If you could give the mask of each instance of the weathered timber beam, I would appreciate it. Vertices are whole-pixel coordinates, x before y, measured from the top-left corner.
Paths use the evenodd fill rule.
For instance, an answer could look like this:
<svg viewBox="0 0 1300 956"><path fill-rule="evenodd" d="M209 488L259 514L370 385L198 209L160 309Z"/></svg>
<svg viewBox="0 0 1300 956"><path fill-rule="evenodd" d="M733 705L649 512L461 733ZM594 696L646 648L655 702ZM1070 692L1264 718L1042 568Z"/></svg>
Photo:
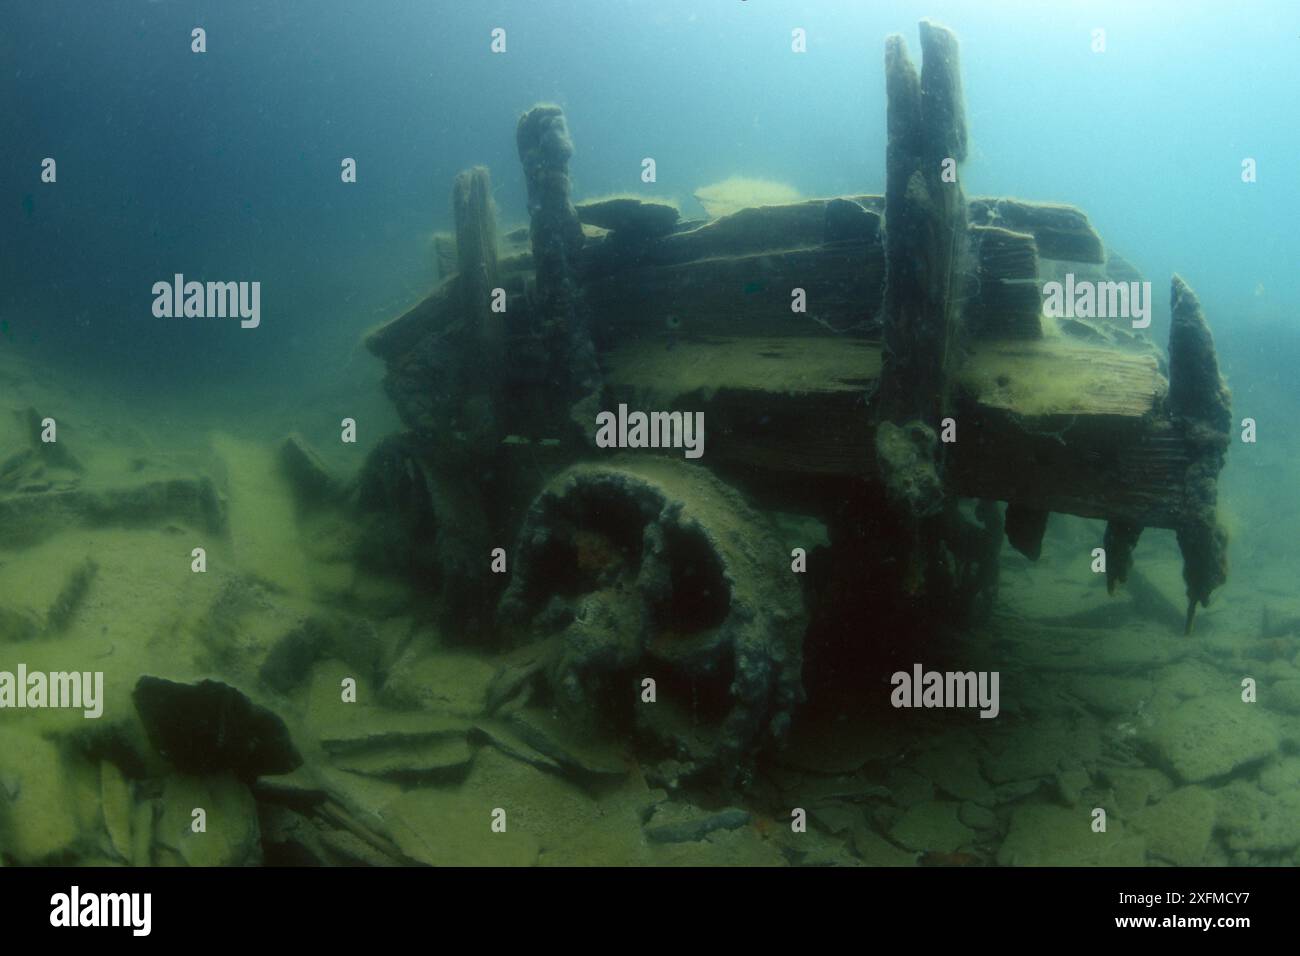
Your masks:
<svg viewBox="0 0 1300 956"><path fill-rule="evenodd" d="M1165 382L1148 356L1046 341L986 344L959 377L954 416L959 421L959 440L951 446L945 479L952 495L1005 501L1022 508L1175 529L1186 523L1185 477L1190 460L1182 427L1157 414L1164 403ZM882 480L875 458L871 410L866 401L881 372L880 344L846 337L770 338L740 335L679 342L671 349L662 341L626 341L606 355L610 398L638 408L689 408L704 411L710 424L709 461L738 464L755 473ZM1021 382L1059 381L1060 389L1020 391ZM1107 360L1091 364L1090 355Z"/></svg>
<svg viewBox="0 0 1300 956"><path fill-rule="evenodd" d="M1182 479L1189 462L1182 431L1171 423L1105 416L1053 416L1030 420L1002 410L971 405L961 408L959 414L963 435L953 448L946 477L953 492L966 497L991 497L1027 508L1107 520L1120 519L1144 526L1176 528L1183 522L1186 508Z"/></svg>
<svg viewBox="0 0 1300 956"><path fill-rule="evenodd" d="M458 315L460 303L459 288L454 276L445 281L431 294L397 317L388 321L367 333L363 340L366 347L372 354L390 364L396 362L433 331L445 325Z"/></svg>
<svg viewBox="0 0 1300 956"><path fill-rule="evenodd" d="M900 558L907 592L914 597L947 591L950 571L936 545L945 535L943 516L956 517L943 485L943 450L938 431L949 412L955 367L959 359L961 302L966 290L962 264L967 255L966 203L956 170L966 154L967 137L955 34L925 19L921 23L922 69L919 78L900 35L886 40L887 123L885 225L886 283L882 325L883 359L879 388L874 397L876 463L887 497L906 529L907 542Z"/></svg>
<svg viewBox="0 0 1300 956"><path fill-rule="evenodd" d="M828 247L705 259L673 266L650 266L591 279L584 287L597 345L602 351L632 340L655 334L667 340L718 335L863 337L877 330L876 316L881 300L884 274L883 251L879 243L842 242ZM804 314L791 311L791 288L804 288L809 310Z"/></svg>
<svg viewBox="0 0 1300 956"><path fill-rule="evenodd" d="M452 201L456 230L456 245L458 256L458 283L462 309L474 326L479 355L486 373L491 374L498 369L504 347L504 323L502 313L494 312L491 306L492 290L497 287L498 270L495 214L491 197L490 172L484 167L475 167L459 174L455 179Z"/></svg>
<svg viewBox="0 0 1300 956"><path fill-rule="evenodd" d="M593 395L599 389L599 371L576 272L584 241L581 224L571 198L568 164L574 149L561 108L540 104L520 117L515 135L527 186L533 260L536 271L537 324L533 335L544 345L549 365L549 388L538 394L538 400L548 405L554 426L559 429L573 402Z"/></svg>
<svg viewBox="0 0 1300 956"><path fill-rule="evenodd" d="M959 267L966 250L966 206L955 168L965 158L967 137L958 66L957 41L951 31L924 20L920 26L923 59L919 78L900 36L891 36L886 43L887 127L885 230L886 282L883 331L884 359L876 408L882 421L897 427L937 428L948 409L952 367L956 360L960 298L963 290ZM916 503L925 512L934 513L938 501Z"/></svg>
<svg viewBox="0 0 1300 956"><path fill-rule="evenodd" d="M1174 419L1182 425L1190 462L1184 477L1184 495L1187 501L1185 521L1175 530L1184 561L1184 576L1188 601L1185 631L1190 633L1197 605L1208 606L1212 591L1227 580L1227 533L1217 520L1217 484L1230 440L1231 419L1230 392L1221 376L1212 334L1194 291L1176 274L1171 282L1171 325L1169 349L1170 382L1169 408Z"/></svg>
<svg viewBox="0 0 1300 956"><path fill-rule="evenodd" d="M628 269L647 267L667 267L726 257L737 257L794 250L811 250L844 240L878 243L883 197L866 195L828 199L814 199L787 204L747 208L690 229L664 236L638 246L633 257L627 255L621 244L608 238L586 242L580 273L585 282Z"/></svg>

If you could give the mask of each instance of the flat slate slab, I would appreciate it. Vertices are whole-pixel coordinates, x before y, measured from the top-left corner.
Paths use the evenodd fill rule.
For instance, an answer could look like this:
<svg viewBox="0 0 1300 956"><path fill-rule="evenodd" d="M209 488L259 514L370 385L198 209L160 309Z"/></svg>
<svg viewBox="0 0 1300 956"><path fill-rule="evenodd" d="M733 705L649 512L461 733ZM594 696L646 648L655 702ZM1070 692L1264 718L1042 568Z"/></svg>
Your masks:
<svg viewBox="0 0 1300 956"><path fill-rule="evenodd" d="M473 751L465 736L391 743L363 750L352 751L336 756L333 761L335 767L355 773L393 780L435 779L463 773L469 766L473 758Z"/></svg>
<svg viewBox="0 0 1300 956"><path fill-rule="evenodd" d="M910 808L891 829L890 834L897 843L915 851L951 853L974 840L976 834L959 819L960 804L948 801L925 801Z"/></svg>
<svg viewBox="0 0 1300 956"><path fill-rule="evenodd" d="M997 863L1004 866L1141 866L1146 864L1145 844L1142 838L1133 836L1125 830L1122 823L1112 817L1108 820L1106 832L1093 832L1090 811L1085 808L1069 809L1038 803L1020 805L1013 813L1009 832L998 852Z"/></svg>
<svg viewBox="0 0 1300 956"><path fill-rule="evenodd" d="M619 235L632 234L649 238L661 236L670 232L679 219L679 211L672 205L629 198L614 198L578 204L575 208L582 223L609 230Z"/></svg>
<svg viewBox="0 0 1300 956"><path fill-rule="evenodd" d="M1157 716L1152 727L1144 734L1145 741L1153 748L1161 762L1168 766L1182 782L1194 783L1225 776L1241 766L1261 759L1278 750L1279 740L1274 724L1257 705L1243 702L1237 696L1224 694L1190 699Z"/></svg>

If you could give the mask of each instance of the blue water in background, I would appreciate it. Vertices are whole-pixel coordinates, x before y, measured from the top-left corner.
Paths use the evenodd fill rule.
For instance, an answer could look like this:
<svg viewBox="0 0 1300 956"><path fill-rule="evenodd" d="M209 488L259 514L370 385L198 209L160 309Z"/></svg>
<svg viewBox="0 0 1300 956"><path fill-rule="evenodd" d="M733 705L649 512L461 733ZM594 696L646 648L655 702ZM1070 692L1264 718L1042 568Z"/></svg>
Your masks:
<svg viewBox="0 0 1300 956"><path fill-rule="evenodd" d="M1087 211L1108 244L1139 265L1166 309L1170 273L1181 272L1201 295L1237 388L1286 386L1292 362L1278 359L1280 338L1293 347L1300 288L1297 180L1300 175L1300 4L1289 2L1036 3L707 0L580 0L576 2L113 2L55 1L0 4L0 202L4 226L0 265L0 344L150 394L231 386L287 389L351 368L362 332L422 297L437 281L430 233L449 228L451 179L473 163L491 167L502 226L526 223L524 188L514 144L515 117L539 99L563 105L578 149L572 167L577 198L622 190L677 198L694 214L693 190L733 174L784 180L808 195L883 191L885 128L883 40L900 31L919 64L916 21L929 14L957 30L973 146L963 172L966 192L1073 202ZM234 320L154 319L150 286L177 272L194 279L262 281L262 327L243 331ZM1242 184L1240 162L1249 155L1258 161L1258 183ZM38 181L45 156L58 160L58 185ZM357 158L359 182L340 182L340 159ZM640 183L641 159L656 158L658 184ZM807 29L808 53L790 53L790 30ZM192 27L207 29L208 53L190 52ZM506 28L508 53L490 53L490 31ZM1106 53L1091 52L1091 29L1106 29Z"/></svg>

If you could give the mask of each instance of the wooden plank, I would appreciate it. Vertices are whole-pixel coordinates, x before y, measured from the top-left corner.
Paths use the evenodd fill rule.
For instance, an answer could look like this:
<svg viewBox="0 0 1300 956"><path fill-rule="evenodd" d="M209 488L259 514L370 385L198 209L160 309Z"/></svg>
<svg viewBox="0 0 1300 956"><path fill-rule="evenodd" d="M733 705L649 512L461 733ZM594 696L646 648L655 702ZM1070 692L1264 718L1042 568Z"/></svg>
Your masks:
<svg viewBox="0 0 1300 956"><path fill-rule="evenodd" d="M799 249L812 249L847 239L878 243L884 198L876 195L857 195L749 208L648 242L637 243L630 249L615 236L587 243L580 272L586 281L638 268L654 266L671 266L711 259L748 256Z"/></svg>
<svg viewBox="0 0 1300 956"><path fill-rule="evenodd" d="M823 337L809 338L775 337L710 338L677 344L663 335L654 340L622 347L606 357L606 378L610 385L631 389L655 407L671 408L671 402L685 394L707 395L721 389L777 396L796 395L828 395L866 391L880 375L880 344L863 339Z"/></svg>
<svg viewBox="0 0 1300 956"><path fill-rule="evenodd" d="M734 336L741 333L759 336L863 336L871 332L882 295L883 253L879 243L840 243L816 249L709 259L671 266L642 268L592 280L584 288L598 348L609 349L625 339L666 331L682 336ZM807 313L792 312L792 289L805 289Z"/></svg>
<svg viewBox="0 0 1300 956"><path fill-rule="evenodd" d="M521 116L516 129L516 143L527 186L533 259L536 275L532 334L546 354L550 388L535 390L532 401L546 408L555 432L562 428L573 431L567 414L571 403L599 389L599 372L578 271L584 243L584 231L571 200L571 186L568 166L574 148L561 107L539 104Z"/></svg>
<svg viewBox="0 0 1300 956"><path fill-rule="evenodd" d="M1148 526L1177 527L1185 515L1184 476L1190 459L1180 428L1151 416L1168 387L1150 356L1092 347L1057 338L1032 342L981 343L957 380L958 441L950 446L946 480L954 494L1009 501L1025 508L1138 521ZM862 339L818 337L719 338L673 343L661 336L622 346L605 356L608 399L646 410L705 411L707 459L777 474L875 478L874 434L867 399L880 372L880 343Z"/></svg>
<svg viewBox="0 0 1300 956"><path fill-rule="evenodd" d="M780 396L787 394L830 394L873 389L881 368L881 344L872 340L844 337L707 337L680 341L666 333L636 341L629 341L604 356L609 384L633 388L662 403L684 394L727 388ZM1142 419L1153 413L1169 387L1151 355L1103 348L1061 339L979 343L958 375L958 388L981 408L1000 411L1025 419L1047 419L1063 416Z"/></svg>
<svg viewBox="0 0 1300 956"><path fill-rule="evenodd" d="M715 338L670 345L663 337L623 347L606 356L608 402L626 401L631 408L704 411L707 433L705 457L770 472L811 475L863 475L875 467L867 445L867 394L880 370L880 344L863 339L831 337Z"/></svg>
<svg viewBox="0 0 1300 956"><path fill-rule="evenodd" d="M922 69L919 78L900 35L887 37L885 58L888 138L886 154L886 280L883 332L885 355L878 400L878 415L902 428L913 422L935 429L947 412L953 370L960 353L953 345L959 335L962 260L966 249L966 203L958 180L943 174L965 159L967 139L955 36L947 29L924 19L921 23ZM933 499L915 507L935 508Z"/></svg>
<svg viewBox="0 0 1300 956"><path fill-rule="evenodd" d="M1166 421L1116 416L1055 416L1026 420L1002 411L969 406L960 412L958 441L952 446L946 478L956 493L968 497L989 497L1034 509L1108 520L1118 518L1153 527L1178 528L1187 507L1183 479L1190 461L1181 429Z"/></svg>
<svg viewBox="0 0 1300 956"><path fill-rule="evenodd" d="M390 364L397 361L433 330L449 322L459 309L460 304L459 287L453 275L438 286L434 291L397 317L368 332L363 339L365 346L372 354Z"/></svg>
<svg viewBox="0 0 1300 956"><path fill-rule="evenodd" d="M1023 341L974 342L959 375L962 387L986 407L1001 409L1027 418L1060 415L1115 416L1137 418L1150 414L1169 388L1153 353L1124 351L1061 337Z"/></svg>

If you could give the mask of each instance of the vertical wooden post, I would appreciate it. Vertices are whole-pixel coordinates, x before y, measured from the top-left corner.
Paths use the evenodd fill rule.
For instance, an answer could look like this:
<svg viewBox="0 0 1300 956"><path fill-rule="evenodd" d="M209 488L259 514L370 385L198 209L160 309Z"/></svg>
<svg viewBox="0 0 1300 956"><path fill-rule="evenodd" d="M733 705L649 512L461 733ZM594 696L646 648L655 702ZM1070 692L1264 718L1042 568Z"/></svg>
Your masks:
<svg viewBox="0 0 1300 956"><path fill-rule="evenodd" d="M582 228L571 200L568 163L574 151L562 110L556 105L538 105L519 119L516 134L518 151L525 174L531 223L530 230L536 278L536 306L539 320L536 333L546 351L552 408L550 418L556 425L576 399L591 398L599 388L599 369L578 284L577 267L583 244Z"/></svg>
<svg viewBox="0 0 1300 956"><path fill-rule="evenodd" d="M492 310L492 290L497 287L498 274L495 213L491 197L490 171L481 166L462 172L456 177L452 195L459 267L458 282L464 312L472 323L484 370L494 377L500 366L504 345L504 315Z"/></svg>
<svg viewBox="0 0 1300 956"><path fill-rule="evenodd" d="M913 419L935 430L949 407L951 367L956 360L962 263L966 248L966 201L955 171L966 155L967 139L955 36L945 28L923 20L920 25L924 65L919 80L901 36L891 36L886 43L886 81L888 100L888 126L886 204L886 281L884 327L884 360L877 408L881 419L900 425Z"/></svg>
<svg viewBox="0 0 1300 956"><path fill-rule="evenodd" d="M916 597L943 592L947 575L939 542L945 534L942 520L952 509L943 487L941 429L949 409L952 369L958 358L959 303L964 282L961 265L966 253L966 204L956 166L965 158L967 139L955 36L945 28L923 20L920 25L923 61L919 78L900 35L886 41L887 132L885 223L886 284L884 305L882 374L875 399L877 463L889 497L902 525L901 558L904 590Z"/></svg>

